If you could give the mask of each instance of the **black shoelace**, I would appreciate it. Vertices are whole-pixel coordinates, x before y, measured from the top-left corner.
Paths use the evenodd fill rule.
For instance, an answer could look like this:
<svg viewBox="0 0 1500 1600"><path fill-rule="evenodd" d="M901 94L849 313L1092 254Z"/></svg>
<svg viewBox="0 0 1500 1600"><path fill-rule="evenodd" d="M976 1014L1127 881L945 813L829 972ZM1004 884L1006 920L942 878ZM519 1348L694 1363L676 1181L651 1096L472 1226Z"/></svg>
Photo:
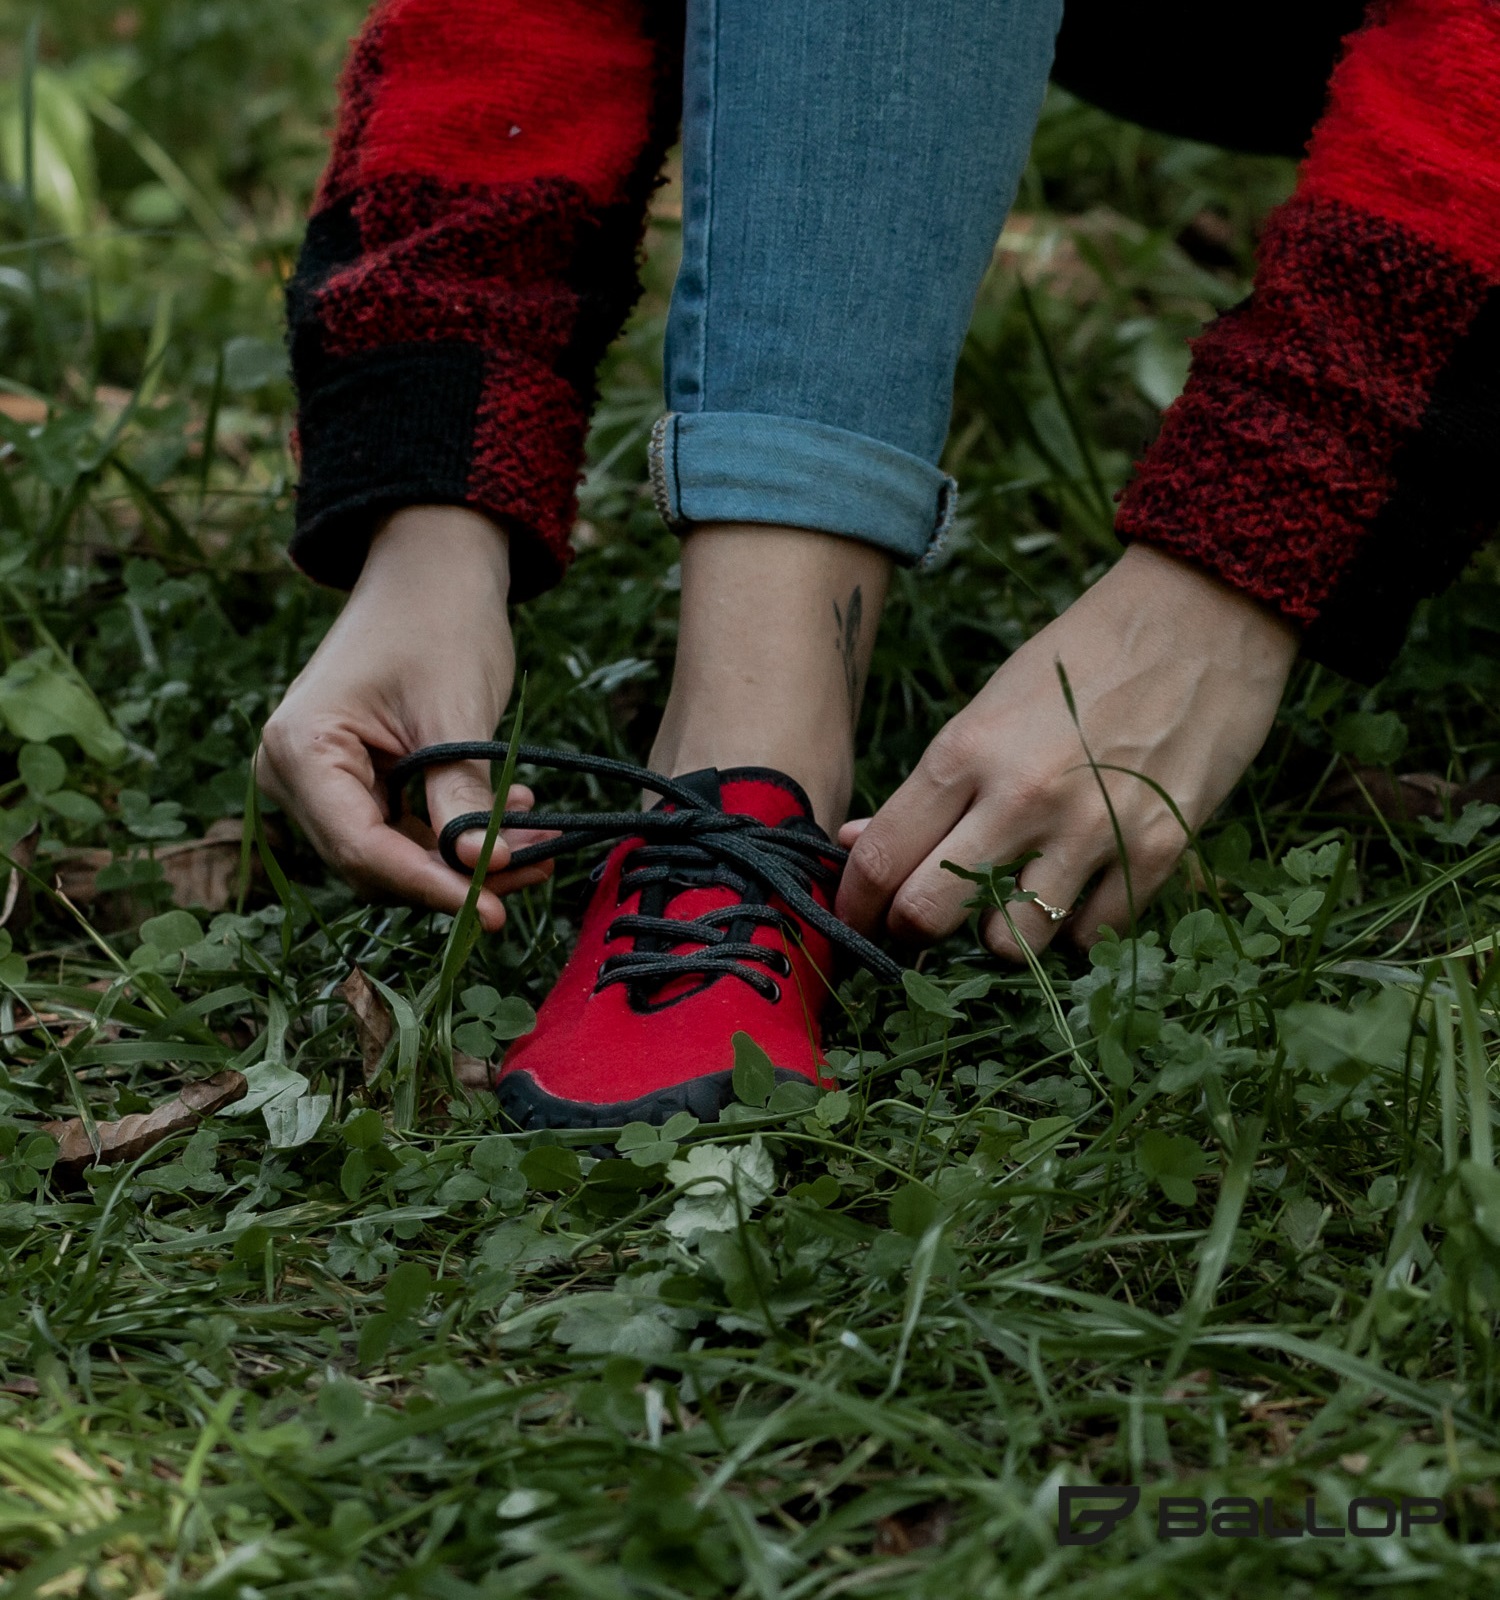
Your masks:
<svg viewBox="0 0 1500 1600"><path fill-rule="evenodd" d="M831 891L838 881L848 854L813 825L774 827L750 816L724 812L691 785L622 761L522 744L516 750L518 762L626 782L672 801L676 809L581 815L563 812L505 812L501 827L556 832L558 836L514 851L510 865L520 867L635 835L645 839L621 864L620 899L641 891L641 911L619 915L607 929L606 940L629 940L631 948L604 961L597 984L626 983L633 1005L649 1008L651 995L678 978L699 977L700 988L731 974L773 1002L781 997L777 979L791 976L791 964L783 950L751 942L754 926L776 927L794 941L801 935L793 918L769 904L773 897L853 959L887 981L900 976L897 964L818 902L810 891L814 883ZM504 761L510 746L498 740L428 745L396 762L388 777L391 816L400 816L407 781L428 767L468 760ZM706 885L729 888L737 902L689 920L666 915L673 896ZM454 818L440 831L438 848L447 864L468 875L455 850L460 835L490 825L491 813L477 810Z"/></svg>

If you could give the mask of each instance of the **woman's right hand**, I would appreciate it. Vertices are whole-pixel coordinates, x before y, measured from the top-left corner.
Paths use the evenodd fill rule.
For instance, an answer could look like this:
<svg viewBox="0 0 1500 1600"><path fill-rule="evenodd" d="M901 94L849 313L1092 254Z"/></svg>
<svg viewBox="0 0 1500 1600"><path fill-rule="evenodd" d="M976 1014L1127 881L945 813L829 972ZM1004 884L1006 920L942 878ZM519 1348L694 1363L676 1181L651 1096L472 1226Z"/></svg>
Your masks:
<svg viewBox="0 0 1500 1600"><path fill-rule="evenodd" d="M344 609L265 727L255 764L260 789L299 824L324 860L358 890L373 899L405 901L454 914L465 903L470 879L447 866L437 850L435 832L460 813L491 810L494 800L485 762L471 762L431 769L425 774L430 827L411 817L394 821L387 814L384 777L396 759L428 744L492 738L514 683L514 649L507 616L509 561L507 535L479 514L456 507L412 507L394 514L373 539L364 567ZM501 895L547 877L550 862L507 872L511 851L548 835L514 830L497 838L477 910L483 927L494 932L505 923ZM474 831L461 836L457 854L471 867L477 862L484 834ZM530 809L531 791L515 785L507 798L508 810Z"/></svg>

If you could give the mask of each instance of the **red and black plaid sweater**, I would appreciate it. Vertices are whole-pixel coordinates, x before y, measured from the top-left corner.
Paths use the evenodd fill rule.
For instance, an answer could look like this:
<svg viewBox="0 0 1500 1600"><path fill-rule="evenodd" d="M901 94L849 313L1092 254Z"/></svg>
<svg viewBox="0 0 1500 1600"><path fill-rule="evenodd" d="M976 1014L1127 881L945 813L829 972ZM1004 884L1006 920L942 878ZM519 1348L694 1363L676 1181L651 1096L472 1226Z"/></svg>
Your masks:
<svg viewBox="0 0 1500 1600"><path fill-rule="evenodd" d="M356 45L345 79L341 124L289 297L303 475L292 555L314 578L351 584L379 515L406 503L470 504L511 528L517 593L541 589L563 571L597 363L638 293L636 262L647 200L676 125L681 26L673 0L381 0ZM1121 502L1119 532L1197 563L1298 623L1308 652L1354 677L1376 678L1399 646L1414 603L1448 583L1500 518L1500 0L1373 0L1365 26L1349 40L1293 195L1268 221L1251 299L1213 323L1195 345L1191 378Z"/></svg>

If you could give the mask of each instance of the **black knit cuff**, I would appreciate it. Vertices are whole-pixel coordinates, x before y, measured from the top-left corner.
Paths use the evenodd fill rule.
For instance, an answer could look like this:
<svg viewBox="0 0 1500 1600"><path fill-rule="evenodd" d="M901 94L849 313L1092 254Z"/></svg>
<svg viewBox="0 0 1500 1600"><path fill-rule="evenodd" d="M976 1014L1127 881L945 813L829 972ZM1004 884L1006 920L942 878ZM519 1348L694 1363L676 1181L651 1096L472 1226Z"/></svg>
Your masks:
<svg viewBox="0 0 1500 1600"><path fill-rule="evenodd" d="M361 570L371 537L383 517L407 504L468 504L475 420L483 381L483 356L478 347L460 343L395 345L325 364L318 383L303 390L300 416L301 480L290 556L311 578L341 588L351 587Z"/></svg>

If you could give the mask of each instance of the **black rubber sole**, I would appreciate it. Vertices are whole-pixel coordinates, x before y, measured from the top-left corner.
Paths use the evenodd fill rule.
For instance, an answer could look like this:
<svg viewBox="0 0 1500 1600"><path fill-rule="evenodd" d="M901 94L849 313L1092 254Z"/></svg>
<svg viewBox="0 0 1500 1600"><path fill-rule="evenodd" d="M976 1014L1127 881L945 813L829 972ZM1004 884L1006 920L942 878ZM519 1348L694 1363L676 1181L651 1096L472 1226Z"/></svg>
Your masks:
<svg viewBox="0 0 1500 1600"><path fill-rule="evenodd" d="M617 1128L636 1121L660 1126L678 1112L688 1111L702 1122L718 1121L722 1109L733 1100L732 1071L728 1070L696 1078L632 1100L607 1103L576 1102L547 1094L527 1072L515 1072L501 1081L496 1091L501 1108L524 1130ZM803 1075L784 1069L776 1069L775 1081L808 1081Z"/></svg>

